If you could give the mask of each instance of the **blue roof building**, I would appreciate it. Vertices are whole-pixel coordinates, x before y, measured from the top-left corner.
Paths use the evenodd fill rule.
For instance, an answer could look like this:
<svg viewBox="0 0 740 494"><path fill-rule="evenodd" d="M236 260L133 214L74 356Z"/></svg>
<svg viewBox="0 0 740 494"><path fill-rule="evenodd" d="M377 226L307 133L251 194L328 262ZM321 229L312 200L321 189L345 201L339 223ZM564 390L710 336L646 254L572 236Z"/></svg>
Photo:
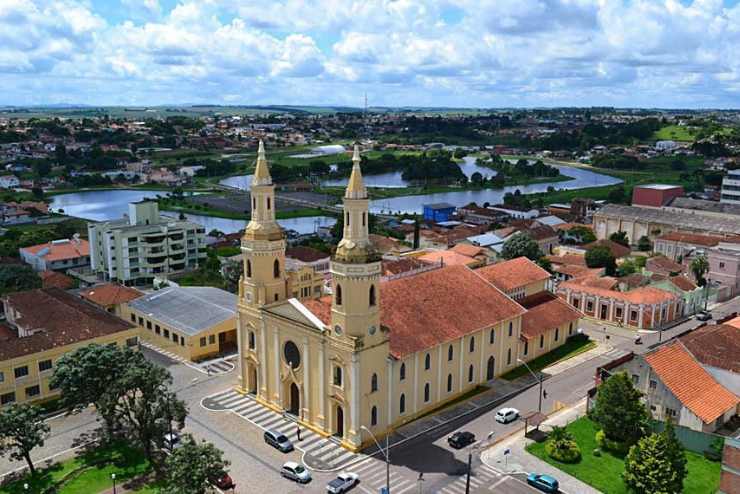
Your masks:
<svg viewBox="0 0 740 494"><path fill-rule="evenodd" d="M434 204L427 204L423 206L423 217L425 221L433 222L436 223L449 221L450 217L454 214L456 207L448 203L436 203Z"/></svg>

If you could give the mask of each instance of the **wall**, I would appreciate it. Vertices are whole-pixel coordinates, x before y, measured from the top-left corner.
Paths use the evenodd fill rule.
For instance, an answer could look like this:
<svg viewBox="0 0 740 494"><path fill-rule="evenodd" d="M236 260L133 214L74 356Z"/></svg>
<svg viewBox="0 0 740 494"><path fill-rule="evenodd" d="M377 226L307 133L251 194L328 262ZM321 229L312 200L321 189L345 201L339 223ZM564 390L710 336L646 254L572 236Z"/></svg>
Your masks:
<svg viewBox="0 0 740 494"><path fill-rule="evenodd" d="M526 362L528 362L561 346L566 342L568 337L576 334L578 327L578 321L565 323L555 328L551 328L541 335L527 340L527 344L523 341L519 341L519 348L518 352L519 358ZM523 353L526 345L527 353ZM539 345L542 340L542 347ZM557 341L556 338L556 331L557 333Z"/></svg>

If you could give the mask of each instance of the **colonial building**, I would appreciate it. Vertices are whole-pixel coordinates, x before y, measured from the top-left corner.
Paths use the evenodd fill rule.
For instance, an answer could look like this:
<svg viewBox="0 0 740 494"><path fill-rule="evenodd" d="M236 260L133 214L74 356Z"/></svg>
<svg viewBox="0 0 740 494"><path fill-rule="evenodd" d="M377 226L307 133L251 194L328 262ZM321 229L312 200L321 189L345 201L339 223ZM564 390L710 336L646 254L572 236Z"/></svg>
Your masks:
<svg viewBox="0 0 740 494"><path fill-rule="evenodd" d="M524 309L477 273L464 266L447 266L429 271L413 272L382 280L381 260L370 241L368 227L368 196L361 176L359 148L355 147L352 171L344 198L344 234L331 261L332 295L310 300L297 300L288 289L284 232L275 220L275 188L268 169L264 148L261 142L251 190L253 215L243 235L244 273L239 285L238 320L238 340L240 351L240 388L266 407L290 414L303 426L326 436L334 435L346 448L356 450L373 442L370 430L377 438L517 366Z"/></svg>

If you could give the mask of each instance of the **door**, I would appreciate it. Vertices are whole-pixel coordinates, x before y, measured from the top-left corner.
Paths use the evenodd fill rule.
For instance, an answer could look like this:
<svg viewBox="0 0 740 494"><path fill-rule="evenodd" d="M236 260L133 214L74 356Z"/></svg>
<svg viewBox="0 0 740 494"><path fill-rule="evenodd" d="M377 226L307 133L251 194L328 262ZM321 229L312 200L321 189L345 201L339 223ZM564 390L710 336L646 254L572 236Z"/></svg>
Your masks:
<svg viewBox="0 0 740 494"><path fill-rule="evenodd" d="M335 436L339 437L343 437L344 433L344 423L343 408L340 406L336 406L335 429Z"/></svg>
<svg viewBox="0 0 740 494"><path fill-rule="evenodd" d="M290 387L290 407L288 411L292 414L298 416L300 407L300 395L298 387L295 383L292 383Z"/></svg>
<svg viewBox="0 0 740 494"><path fill-rule="evenodd" d="M607 319L607 314L608 306L604 305L601 305L600 310L600 318L603 320Z"/></svg>
<svg viewBox="0 0 740 494"><path fill-rule="evenodd" d="M248 392L252 394L257 394L257 374L256 367L250 363L248 373Z"/></svg>
<svg viewBox="0 0 740 494"><path fill-rule="evenodd" d="M490 380L494 378L495 368L495 358L492 356L490 356L487 363L487 374L486 380Z"/></svg>

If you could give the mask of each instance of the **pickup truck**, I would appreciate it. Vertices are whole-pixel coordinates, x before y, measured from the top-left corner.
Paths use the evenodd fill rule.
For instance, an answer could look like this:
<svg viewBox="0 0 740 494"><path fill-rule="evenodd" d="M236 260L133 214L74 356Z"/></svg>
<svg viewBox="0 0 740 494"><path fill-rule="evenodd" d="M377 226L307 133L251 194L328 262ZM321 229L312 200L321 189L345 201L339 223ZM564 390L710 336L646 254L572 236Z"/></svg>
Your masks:
<svg viewBox="0 0 740 494"><path fill-rule="evenodd" d="M327 487L327 492L331 494L342 494L353 488L359 481L359 477L356 473L348 472L340 472L334 480L330 481Z"/></svg>

